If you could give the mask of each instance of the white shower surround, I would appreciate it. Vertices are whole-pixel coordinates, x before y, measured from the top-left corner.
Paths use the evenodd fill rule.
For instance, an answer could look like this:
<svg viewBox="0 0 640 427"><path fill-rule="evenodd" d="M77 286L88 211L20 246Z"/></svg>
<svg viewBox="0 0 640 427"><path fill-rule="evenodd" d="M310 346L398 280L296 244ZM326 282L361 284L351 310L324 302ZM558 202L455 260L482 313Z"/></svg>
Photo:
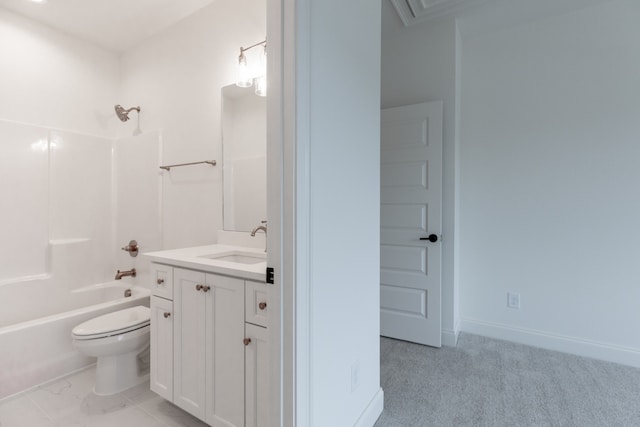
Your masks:
<svg viewBox="0 0 640 427"><path fill-rule="evenodd" d="M9 143L16 155L14 159L6 158L4 163L12 167L0 184L6 191L18 187L13 193L11 209L5 211L5 219L13 220L11 226L3 225L10 233L0 245L3 272L0 281L0 399L87 366L96 360L82 355L72 347L71 331L76 325L99 315L135 305L148 305L148 290L135 285L147 282L148 263L130 256L119 248L133 238L139 239L142 250L155 250L161 244L160 213L161 176L157 173L160 149L160 133L156 132L114 139L51 129L34 125L0 120L0 137ZM17 185L15 171L40 171L41 179L21 182ZM138 277L112 281L117 269L125 270L138 269ZM40 226L37 240L22 239L35 225ZM133 298L122 298L126 288L133 288ZM41 200L36 208L20 200ZM145 190L149 196L142 199L136 196Z"/></svg>

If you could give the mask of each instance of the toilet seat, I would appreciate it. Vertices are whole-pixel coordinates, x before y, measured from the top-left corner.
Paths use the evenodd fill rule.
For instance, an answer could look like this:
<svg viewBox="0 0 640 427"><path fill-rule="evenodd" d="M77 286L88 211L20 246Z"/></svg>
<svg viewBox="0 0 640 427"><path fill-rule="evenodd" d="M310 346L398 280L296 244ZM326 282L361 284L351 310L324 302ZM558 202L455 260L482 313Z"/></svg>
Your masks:
<svg viewBox="0 0 640 427"><path fill-rule="evenodd" d="M119 335L139 329L143 328L150 324L150 308L142 306L136 306L103 315L87 321L73 328L72 333L73 338L77 340L89 340Z"/></svg>

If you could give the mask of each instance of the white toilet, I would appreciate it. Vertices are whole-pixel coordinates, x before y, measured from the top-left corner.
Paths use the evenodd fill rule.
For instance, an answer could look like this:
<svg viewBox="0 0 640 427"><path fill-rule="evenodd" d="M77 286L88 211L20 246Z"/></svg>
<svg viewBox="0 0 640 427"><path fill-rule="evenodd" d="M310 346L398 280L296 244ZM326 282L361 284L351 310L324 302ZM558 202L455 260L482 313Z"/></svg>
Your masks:
<svg viewBox="0 0 640 427"><path fill-rule="evenodd" d="M74 347L83 354L97 358L96 377L94 392L98 395L110 395L120 392L148 380L148 356L150 336L150 308L142 306L136 306L103 315L87 321L75 327L72 331Z"/></svg>

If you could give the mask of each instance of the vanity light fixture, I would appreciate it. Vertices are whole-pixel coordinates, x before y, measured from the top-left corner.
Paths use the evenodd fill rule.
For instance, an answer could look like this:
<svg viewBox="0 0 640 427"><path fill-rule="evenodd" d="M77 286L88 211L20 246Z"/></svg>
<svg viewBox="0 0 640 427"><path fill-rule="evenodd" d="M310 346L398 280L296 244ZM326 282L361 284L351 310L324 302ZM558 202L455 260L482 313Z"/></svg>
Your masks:
<svg viewBox="0 0 640 427"><path fill-rule="evenodd" d="M266 96L266 57L267 41L265 40L245 48L240 46L240 54L238 58L238 73L236 85L240 87L250 87L255 83L256 86L255 91L258 96ZM261 57L260 71L256 72L252 72L247 63L247 57L244 53L257 46L263 46L263 53ZM258 77L251 76L253 75L258 74Z"/></svg>

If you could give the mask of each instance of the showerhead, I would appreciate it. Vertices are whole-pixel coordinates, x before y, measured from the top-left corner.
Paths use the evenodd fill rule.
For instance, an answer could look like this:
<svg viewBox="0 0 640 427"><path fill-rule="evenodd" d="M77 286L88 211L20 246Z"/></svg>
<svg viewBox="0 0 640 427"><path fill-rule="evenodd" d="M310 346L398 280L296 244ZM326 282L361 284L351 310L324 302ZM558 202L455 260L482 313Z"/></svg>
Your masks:
<svg viewBox="0 0 640 427"><path fill-rule="evenodd" d="M126 110L120 105L118 104L119 105L115 105L115 110L118 117L122 122L125 122L129 120L129 118L128 114L133 110L137 111L139 114L140 110L140 107L133 107Z"/></svg>

